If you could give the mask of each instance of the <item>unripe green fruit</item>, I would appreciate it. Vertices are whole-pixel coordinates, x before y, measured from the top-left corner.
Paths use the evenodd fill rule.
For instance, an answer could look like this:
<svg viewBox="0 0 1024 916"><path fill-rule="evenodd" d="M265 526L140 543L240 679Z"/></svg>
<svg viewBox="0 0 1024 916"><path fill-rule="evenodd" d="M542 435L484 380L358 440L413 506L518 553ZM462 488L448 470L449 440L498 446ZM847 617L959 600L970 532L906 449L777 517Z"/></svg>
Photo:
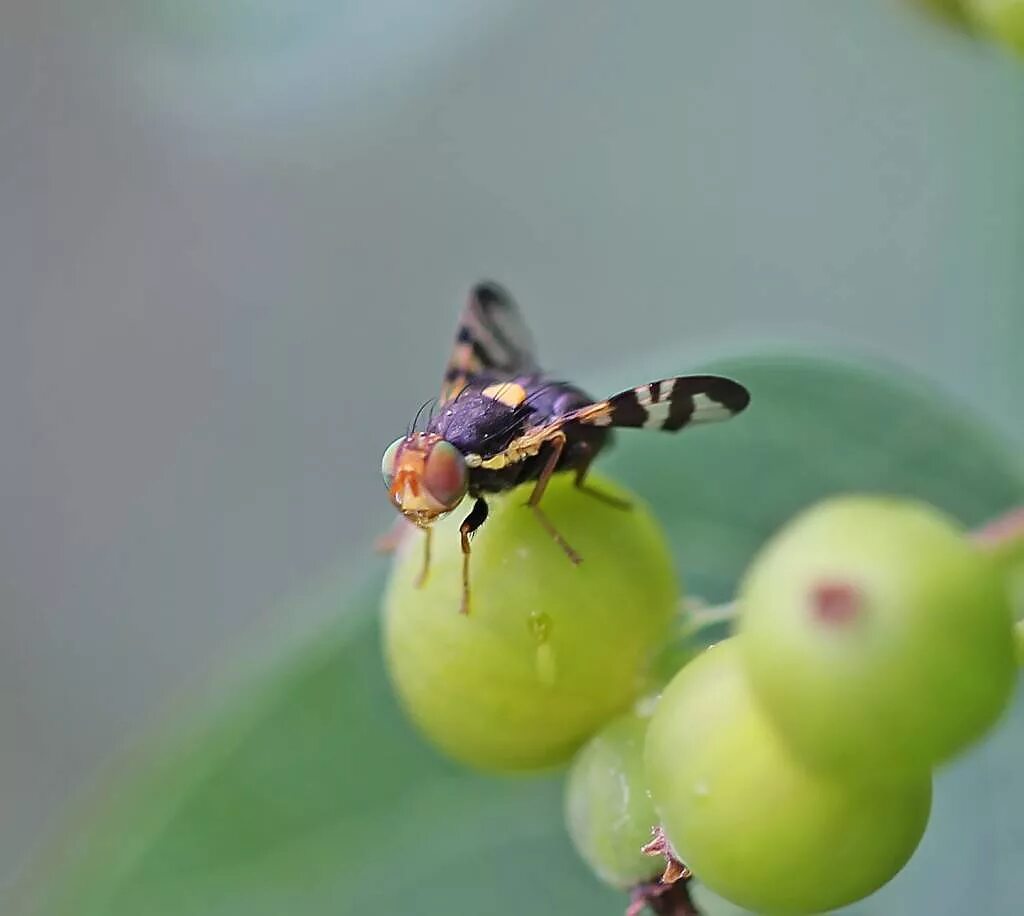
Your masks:
<svg viewBox="0 0 1024 916"><path fill-rule="evenodd" d="M1024 0L965 0L964 4L969 13L978 24L998 41L1020 54L1024 54Z"/></svg>
<svg viewBox="0 0 1024 916"><path fill-rule="evenodd" d="M822 913L859 900L890 880L911 856L925 829L930 809L931 781L928 773L897 781L861 782L836 778L808 770L766 719L746 681L738 644L743 637L717 644L682 670L665 690L648 727L645 755L648 784L662 826L678 857L693 870L697 880L730 901L759 913Z"/></svg>
<svg viewBox="0 0 1024 916"><path fill-rule="evenodd" d="M652 829L658 822L646 785L643 757L647 718L631 713L618 718L598 732L582 749L573 762L566 786L566 820L569 834L578 852L600 879L611 886L624 889L656 879L663 871L664 862L641 852L641 847L650 841Z"/></svg>
<svg viewBox="0 0 1024 916"><path fill-rule="evenodd" d="M550 483L541 505L552 522L584 559L574 566L526 506L530 485L491 501L491 515L472 542L470 614L460 615L462 557L458 527L469 507L434 525L432 566L424 587L413 584L421 567L422 535L412 531L397 559L385 599L385 649L390 673L406 710L427 736L452 757L485 769L518 770L561 764L606 721L628 708L643 685L648 661L666 640L678 599L678 583L665 538L649 511L631 495L599 478L592 485L633 504L629 509L617 508L575 488L570 475L557 475Z"/></svg>
<svg viewBox="0 0 1024 916"><path fill-rule="evenodd" d="M826 500L797 517L767 544L746 574L740 593L742 648L751 684L778 729L801 755L816 766L843 771L923 770L953 755L985 732L1006 707L1016 678L1012 618L1005 579L994 560L968 541L946 517L925 504L894 498L851 496Z"/></svg>

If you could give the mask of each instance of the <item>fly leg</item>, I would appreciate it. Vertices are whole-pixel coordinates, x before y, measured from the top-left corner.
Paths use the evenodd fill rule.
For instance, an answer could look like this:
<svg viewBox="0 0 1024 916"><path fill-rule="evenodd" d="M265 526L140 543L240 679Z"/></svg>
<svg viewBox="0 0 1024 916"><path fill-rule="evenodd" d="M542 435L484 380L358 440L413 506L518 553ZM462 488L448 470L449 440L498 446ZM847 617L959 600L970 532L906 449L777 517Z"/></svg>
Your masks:
<svg viewBox="0 0 1024 916"><path fill-rule="evenodd" d="M421 588L426 582L429 571L431 559L432 531L430 527L423 528L424 538L424 546L423 563L421 569L414 584L415 588Z"/></svg>
<svg viewBox="0 0 1024 916"><path fill-rule="evenodd" d="M559 431L548 440L551 446L551 452L538 478L527 504L532 510L542 526L563 550L572 563L579 564L583 559L568 543L542 510L539 504L549 481L558 463L566 443L566 437L564 433Z"/></svg>
<svg viewBox="0 0 1024 916"><path fill-rule="evenodd" d="M587 484L585 480L595 456L592 449L589 445L579 446L585 450L587 458L576 468L574 485L579 490L601 501L610 506L623 510L631 509L632 505L629 501L613 496Z"/></svg>
<svg viewBox="0 0 1024 916"><path fill-rule="evenodd" d="M403 517L399 517L388 531L376 539L374 546L375 550L381 553L394 553L416 526L406 521ZM431 528L423 528L425 538L423 564L414 583L415 588L421 588L426 582L429 570L431 558Z"/></svg>
<svg viewBox="0 0 1024 916"><path fill-rule="evenodd" d="M471 552L470 537L484 522L488 515L488 506L485 500L478 497L475 502L470 513L460 526L461 545L463 556L462 583L463 585L460 612L465 615L469 613L470 607L469 565Z"/></svg>
<svg viewBox="0 0 1024 916"><path fill-rule="evenodd" d="M374 540L374 549L381 553L393 553L400 545L404 539L415 527L402 516L398 515L388 530Z"/></svg>

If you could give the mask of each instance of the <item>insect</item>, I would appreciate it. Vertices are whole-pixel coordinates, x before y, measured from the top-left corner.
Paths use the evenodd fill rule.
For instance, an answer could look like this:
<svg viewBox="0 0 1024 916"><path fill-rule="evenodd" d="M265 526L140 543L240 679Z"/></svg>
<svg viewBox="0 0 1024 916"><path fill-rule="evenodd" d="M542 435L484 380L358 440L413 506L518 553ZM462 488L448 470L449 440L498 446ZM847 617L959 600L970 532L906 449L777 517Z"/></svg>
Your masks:
<svg viewBox="0 0 1024 916"><path fill-rule="evenodd" d="M696 375L667 378L623 391L605 400L595 400L578 387L549 377L538 366L529 334L513 299L501 286L489 281L474 286L462 311L437 406L422 431L416 431L419 414L408 434L395 440L383 454L382 473L392 502L407 520L425 532L424 560L418 583L424 583L430 564L431 525L470 497L474 504L459 528L463 556L461 613L470 612L470 537L488 519L487 495L503 492L530 481L534 484L526 506L574 565L582 560L547 516L540 503L553 473L572 471L577 488L628 510L629 505L587 486L586 476L595 458L608 444L614 427L658 429L674 432L687 426L731 418L746 408L751 396L740 383L717 375Z"/></svg>

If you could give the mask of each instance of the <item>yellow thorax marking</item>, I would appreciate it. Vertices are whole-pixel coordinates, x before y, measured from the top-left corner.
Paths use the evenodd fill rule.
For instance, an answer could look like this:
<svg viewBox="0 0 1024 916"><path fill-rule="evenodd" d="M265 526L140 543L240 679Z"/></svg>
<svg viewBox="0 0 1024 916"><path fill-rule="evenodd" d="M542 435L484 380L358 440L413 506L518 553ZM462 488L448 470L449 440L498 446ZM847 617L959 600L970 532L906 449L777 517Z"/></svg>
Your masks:
<svg viewBox="0 0 1024 916"><path fill-rule="evenodd" d="M482 391L482 395L498 401L513 409L523 403L527 396L525 388L520 384L513 382L503 382L490 385Z"/></svg>
<svg viewBox="0 0 1024 916"><path fill-rule="evenodd" d="M482 468L492 470L500 470L539 453L544 444L554 439L565 435L561 430L544 427L529 431L519 438L515 440L503 451L486 458L476 453L469 453L464 456L465 464L471 468Z"/></svg>

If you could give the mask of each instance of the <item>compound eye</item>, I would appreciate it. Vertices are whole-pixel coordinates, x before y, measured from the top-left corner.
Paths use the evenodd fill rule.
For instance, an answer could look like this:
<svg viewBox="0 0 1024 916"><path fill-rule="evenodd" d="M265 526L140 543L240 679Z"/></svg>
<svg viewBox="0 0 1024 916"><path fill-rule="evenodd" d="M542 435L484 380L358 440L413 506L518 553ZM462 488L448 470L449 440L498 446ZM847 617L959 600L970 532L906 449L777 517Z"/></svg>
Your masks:
<svg viewBox="0 0 1024 916"><path fill-rule="evenodd" d="M431 450L426 461L423 484L438 503L453 509L465 495L468 484L468 473L463 454L447 441L439 441Z"/></svg>
<svg viewBox="0 0 1024 916"><path fill-rule="evenodd" d="M400 437L388 446L383 455L381 469L385 484L390 489L393 483L395 472L395 463L399 449L405 439Z"/></svg>

